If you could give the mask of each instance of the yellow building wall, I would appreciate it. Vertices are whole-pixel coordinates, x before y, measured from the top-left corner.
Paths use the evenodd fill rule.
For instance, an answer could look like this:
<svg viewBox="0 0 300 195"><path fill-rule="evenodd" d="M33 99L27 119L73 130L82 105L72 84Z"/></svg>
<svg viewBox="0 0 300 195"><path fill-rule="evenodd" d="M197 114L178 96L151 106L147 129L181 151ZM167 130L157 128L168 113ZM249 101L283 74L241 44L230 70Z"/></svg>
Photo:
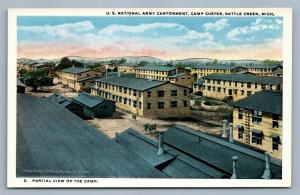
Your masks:
<svg viewBox="0 0 300 195"><path fill-rule="evenodd" d="M204 80L204 82L205 88L203 85L201 89L202 90L203 96L209 97L217 99L222 100L227 97L232 96L232 100L235 101L239 100L262 90L262 85L258 83L257 84L253 83L251 83L251 87L249 89L246 82L237 82L237 85L235 85L235 82L233 82L225 81L224 85L224 81L220 81L220 85L216 80L214 84L212 79L209 84L208 80ZM268 90L278 90L277 87L279 87L275 85L269 86L271 85L265 85L265 89ZM232 90L232 95L229 94L229 90ZM210 90L208 90L209 86L211 86ZM219 93L218 88L221 88ZM215 91L213 91L214 86L215 87ZM226 89L224 93L224 88ZM247 95L248 91L250 93ZM282 89L282 86L279 88ZM237 91L237 93L234 92Z"/></svg>
<svg viewBox="0 0 300 195"><path fill-rule="evenodd" d="M169 81L172 83L178 84L184 86L191 88L192 88L195 81L194 77L191 75L186 74L175 78L169 78Z"/></svg>
<svg viewBox="0 0 300 195"><path fill-rule="evenodd" d="M143 70L135 69L136 77L139 78L143 78L157 80L168 80L168 76L172 75L176 73L176 70L168 71L159 71L147 70Z"/></svg>
<svg viewBox="0 0 300 195"><path fill-rule="evenodd" d="M119 87L108 87L107 89L100 87L98 88L105 92L111 93L111 95L107 97L101 94L101 97L112 100L116 101L116 106L121 109L126 110L134 114L145 117L150 118L157 118L184 117L188 117L190 114L190 106L189 89L170 83L163 85L150 89L151 93L151 97L148 97L148 91L137 91L137 96L133 96L133 90L131 91L131 95L129 95L129 88L126 95L123 91L119 93ZM158 101L164 101L164 109L158 109ZM164 97L158 97L156 93L160 90L164 90ZM137 102L137 108L133 107L133 101L141 102L141 108L140 110ZM171 108L171 101L177 101L177 108ZM112 95L122 97L122 102L113 99ZM177 96L171 96L171 90L177 90ZM99 95L96 90L92 90L92 95ZM151 103L151 109L147 109L147 103ZM127 98L127 104L124 104L124 98ZM184 95L184 90L188 91L185 97ZM187 104L184 108L184 102L185 100ZM129 99L131 99L131 105L129 105ZM139 93L142 95L139 98Z"/></svg>
<svg viewBox="0 0 300 195"><path fill-rule="evenodd" d="M244 109L244 112L243 119L239 119L238 117L239 113L239 109L234 107L233 112L233 122L234 130L233 132L234 140L238 141L251 146L268 152L274 157L278 159L282 159L282 121L281 117L278 121L279 125L277 129L272 127L272 123L273 119L271 114L265 113L263 111L262 118L262 123L260 124L256 124L252 123L252 110L250 110ZM255 143L252 143L252 133L253 129L259 130L263 132L264 137L263 135L262 145L259 145ZM272 134L279 135L281 142L281 144L279 144L278 150L272 150ZM238 126L243 126L244 128L244 132L243 139L239 139L238 136ZM248 121L250 125L248 129L249 129L249 140L248 143L246 137L247 125ZM246 113L249 114L248 120L246 118Z"/></svg>

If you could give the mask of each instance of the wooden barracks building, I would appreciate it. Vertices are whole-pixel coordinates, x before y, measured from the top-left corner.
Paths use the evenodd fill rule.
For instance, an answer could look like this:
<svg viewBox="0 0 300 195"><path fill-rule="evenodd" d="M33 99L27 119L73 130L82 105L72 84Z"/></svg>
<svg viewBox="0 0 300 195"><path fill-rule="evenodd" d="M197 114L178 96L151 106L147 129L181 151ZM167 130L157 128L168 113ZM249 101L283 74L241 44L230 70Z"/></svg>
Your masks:
<svg viewBox="0 0 300 195"><path fill-rule="evenodd" d="M274 91L262 91L243 99L238 101L233 104L234 108L233 110L234 140L238 141L263 150L268 152L274 157L280 159L282 158L282 92Z"/></svg>
<svg viewBox="0 0 300 195"><path fill-rule="evenodd" d="M195 83L195 78L191 75L190 75L188 71L178 68L171 66L164 66L160 65L162 66L147 66L137 67L135 70L137 79L138 78L143 78L147 79L165 81L169 81L172 83L192 88L194 81Z"/></svg>
<svg viewBox="0 0 300 195"><path fill-rule="evenodd" d="M202 87L199 89L202 90L202 95L204 96L222 100L226 99L236 101L251 95L259 91L264 90L271 90L278 91L282 90L282 77L263 76L259 76L248 74L211 74L207 76L202 77L203 81Z"/></svg>
<svg viewBox="0 0 300 195"><path fill-rule="evenodd" d="M70 67L59 71L58 74L62 84L63 84L77 91L84 91L89 89L91 85L95 83L96 79L100 78L101 77L105 74L105 72L104 68L100 68L96 70L93 70L89 68L74 67Z"/></svg>
<svg viewBox="0 0 300 195"><path fill-rule="evenodd" d="M161 81L138 78L131 77L113 76L108 76L97 80L95 87L90 90L93 95L98 95L106 99L112 100L116 102L117 107L131 112L140 116L151 118L185 117L190 115L190 101L189 97L190 89L186 87L171 83L167 81Z"/></svg>
<svg viewBox="0 0 300 195"><path fill-rule="evenodd" d="M247 68L245 68L241 66L232 65L222 64L214 64L210 65L197 65L191 68L191 75L195 75L196 74L198 78L212 74L216 73L229 74L235 73L243 71L247 71Z"/></svg>

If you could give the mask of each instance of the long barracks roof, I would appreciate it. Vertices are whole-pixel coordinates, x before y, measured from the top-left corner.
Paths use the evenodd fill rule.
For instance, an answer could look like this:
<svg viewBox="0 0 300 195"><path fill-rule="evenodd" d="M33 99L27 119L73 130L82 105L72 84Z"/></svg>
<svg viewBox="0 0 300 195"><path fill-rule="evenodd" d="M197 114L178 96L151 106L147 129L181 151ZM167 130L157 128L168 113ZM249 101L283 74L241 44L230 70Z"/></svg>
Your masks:
<svg viewBox="0 0 300 195"><path fill-rule="evenodd" d="M177 125L164 132L163 137L164 147L165 151L163 155L157 157L158 142L143 135L132 129L129 129L116 136L116 141L120 144L136 154L163 172L171 177L180 178L229 178L232 173L232 156L236 156L240 158L238 160L237 173L239 178L246 179L260 179L263 174L265 166L265 154L255 151L237 144L231 143L226 140L179 125ZM271 171L274 179L280 179L282 174L281 161L271 158Z"/></svg>
<svg viewBox="0 0 300 195"><path fill-rule="evenodd" d="M128 77L120 76L121 77L115 76L109 76L98 79L97 81L119 86L126 87L139 90L145 90L162 85L168 83L167 81L148 80L146 79L132 77Z"/></svg>
<svg viewBox="0 0 300 195"><path fill-rule="evenodd" d="M92 69L88 68L74 67L70 67L65 69L60 70L60 72L70 73L73 74L77 74L89 71Z"/></svg>
<svg viewBox="0 0 300 195"><path fill-rule="evenodd" d="M78 95L79 96L72 98L76 101L91 108L92 108L104 102L105 100L97 96L93 96L87 93L83 92L79 93Z"/></svg>
<svg viewBox="0 0 300 195"><path fill-rule="evenodd" d="M17 99L17 149L16 172L18 177L31 176L50 177L48 176L71 177L98 177L102 178L113 177L133 177L152 178L169 177L156 169L149 163L120 145L109 139L108 137L62 106L57 106L57 104L45 98L41 98L27 95L18 94Z"/></svg>
<svg viewBox="0 0 300 195"><path fill-rule="evenodd" d="M203 64L199 64L197 65L196 65L192 68L201 69L209 69L220 70L233 69L242 67L243 68L242 66L233 65L225 64L215 64L207 65Z"/></svg>
<svg viewBox="0 0 300 195"><path fill-rule="evenodd" d="M244 66L242 67L249 68L264 69L271 69L281 67L283 66L280 64L246 64L241 66Z"/></svg>
<svg viewBox="0 0 300 195"><path fill-rule="evenodd" d="M276 91L261 91L245 98L240 100L233 103L233 106L250 109L254 110L258 110L274 114L282 115L282 92Z"/></svg>
<svg viewBox="0 0 300 195"><path fill-rule="evenodd" d="M157 66L159 65L146 65L148 66L143 66L135 68L138 70L146 70L161 71L167 71L176 70L176 67L163 65Z"/></svg>
<svg viewBox="0 0 300 195"><path fill-rule="evenodd" d="M270 84L278 84L282 83L282 78L278 77L268 76L259 76L248 74L212 74L202 77L204 79L223 80L228 81L247 82L251 83Z"/></svg>

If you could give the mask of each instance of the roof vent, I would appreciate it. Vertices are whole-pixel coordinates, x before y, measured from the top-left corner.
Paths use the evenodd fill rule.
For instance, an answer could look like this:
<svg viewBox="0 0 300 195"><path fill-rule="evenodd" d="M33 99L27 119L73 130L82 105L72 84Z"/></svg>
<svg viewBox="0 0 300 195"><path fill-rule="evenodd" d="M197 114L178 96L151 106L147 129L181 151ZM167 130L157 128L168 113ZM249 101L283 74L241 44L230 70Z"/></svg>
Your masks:
<svg viewBox="0 0 300 195"><path fill-rule="evenodd" d="M262 176L263 179L271 179L272 175L271 176L270 163L270 154L267 152L265 152L265 168L264 172Z"/></svg>
<svg viewBox="0 0 300 195"><path fill-rule="evenodd" d="M162 155L164 153L163 142L163 131L158 131L159 135L158 140L158 145L159 143L158 148L157 155Z"/></svg>
<svg viewBox="0 0 300 195"><path fill-rule="evenodd" d="M225 138L227 137L226 130L226 126L227 120L225 119L223 120L222 121L223 125L222 130L222 137Z"/></svg>
<svg viewBox="0 0 300 195"><path fill-rule="evenodd" d="M233 156L232 159L232 164L233 168L232 166L233 169L231 179L238 179L236 171L236 166L238 158L237 156Z"/></svg>
<svg viewBox="0 0 300 195"><path fill-rule="evenodd" d="M233 143L234 142L233 137L233 123L229 123L229 132L230 130L229 142Z"/></svg>

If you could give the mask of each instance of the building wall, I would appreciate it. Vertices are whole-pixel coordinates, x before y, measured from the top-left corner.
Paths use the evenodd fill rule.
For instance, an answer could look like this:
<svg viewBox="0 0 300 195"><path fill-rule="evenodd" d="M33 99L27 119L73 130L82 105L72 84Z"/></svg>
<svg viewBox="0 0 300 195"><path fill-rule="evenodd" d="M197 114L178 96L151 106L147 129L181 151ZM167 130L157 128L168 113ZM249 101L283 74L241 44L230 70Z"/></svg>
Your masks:
<svg viewBox="0 0 300 195"><path fill-rule="evenodd" d="M164 81L168 80L168 76L170 76L176 74L176 70L166 71L151 70L147 70L135 69L136 77L139 78L143 78L157 80L164 80Z"/></svg>
<svg viewBox="0 0 300 195"><path fill-rule="evenodd" d="M95 71L91 70L91 71L84 72L82 73L76 74L61 72L58 73L61 83L77 91L85 90L90 87L91 82L95 82L96 79L92 79L80 82L78 82L78 80L93 76L97 77L101 77L105 74L104 73L101 69L101 71Z"/></svg>
<svg viewBox="0 0 300 195"><path fill-rule="evenodd" d="M271 73L279 68L269 68L271 69L265 68L248 68L248 72L250 72L260 76L268 76L273 74Z"/></svg>
<svg viewBox="0 0 300 195"><path fill-rule="evenodd" d="M202 87L201 88L203 95L204 96L222 100L231 96L233 101L236 101L240 99L244 98L264 89L267 90L282 90L282 84L276 85L263 85L259 83L234 82L226 81L221 81L204 79L204 82ZM248 84L250 84L249 88Z"/></svg>
<svg viewBox="0 0 300 195"><path fill-rule="evenodd" d="M135 68L134 70L135 66L118 66L118 70L119 72L130 73L135 73Z"/></svg>
<svg viewBox="0 0 300 195"><path fill-rule="evenodd" d="M121 87L121 91L119 90L119 86L115 86L96 83L98 84L96 86L98 90L92 89L92 95L98 95L106 99L115 101L118 108L126 110L134 114L145 117L152 118L158 118L181 117L186 117L190 115L189 89L187 88L169 83L144 91L137 90ZM171 101L177 101L177 108L171 108ZM158 109L158 102L164 102L164 109ZM164 97L158 97L158 91L164 90ZM177 90L177 96L171 96L171 90ZM147 91L152 91L149 97ZM148 110L148 103L152 104ZM184 91L186 91L186 95L184 95ZM184 100L186 104L184 107Z"/></svg>
<svg viewBox="0 0 300 195"><path fill-rule="evenodd" d="M169 81L172 83L178 84L184 86L191 88L192 88L195 81L194 77L191 75L186 74L175 78L169 78Z"/></svg>
<svg viewBox="0 0 300 195"><path fill-rule="evenodd" d="M191 75L197 74L197 78L198 78L209 75L210 74L218 73L229 74L235 73L240 71L244 71L248 69L241 67L236 67L238 68L230 69L219 69L203 68L192 68L191 71Z"/></svg>
<svg viewBox="0 0 300 195"><path fill-rule="evenodd" d="M273 122L273 115L271 114L262 112L262 122L259 124L255 124L252 120L252 110L245 109L241 112L244 118L240 119L239 118L239 108L235 107L233 110L233 119L234 131L233 135L235 140L251 146L271 153L271 156L276 157L274 158L282 159L282 116L279 116L278 123L278 128L273 128L272 124ZM254 130L258 130L263 132L262 144L252 143L252 134ZM273 150L272 146L273 142L272 135L279 135L281 144L278 145L278 150ZM239 138L238 129L239 125L240 126L244 127L243 139Z"/></svg>

